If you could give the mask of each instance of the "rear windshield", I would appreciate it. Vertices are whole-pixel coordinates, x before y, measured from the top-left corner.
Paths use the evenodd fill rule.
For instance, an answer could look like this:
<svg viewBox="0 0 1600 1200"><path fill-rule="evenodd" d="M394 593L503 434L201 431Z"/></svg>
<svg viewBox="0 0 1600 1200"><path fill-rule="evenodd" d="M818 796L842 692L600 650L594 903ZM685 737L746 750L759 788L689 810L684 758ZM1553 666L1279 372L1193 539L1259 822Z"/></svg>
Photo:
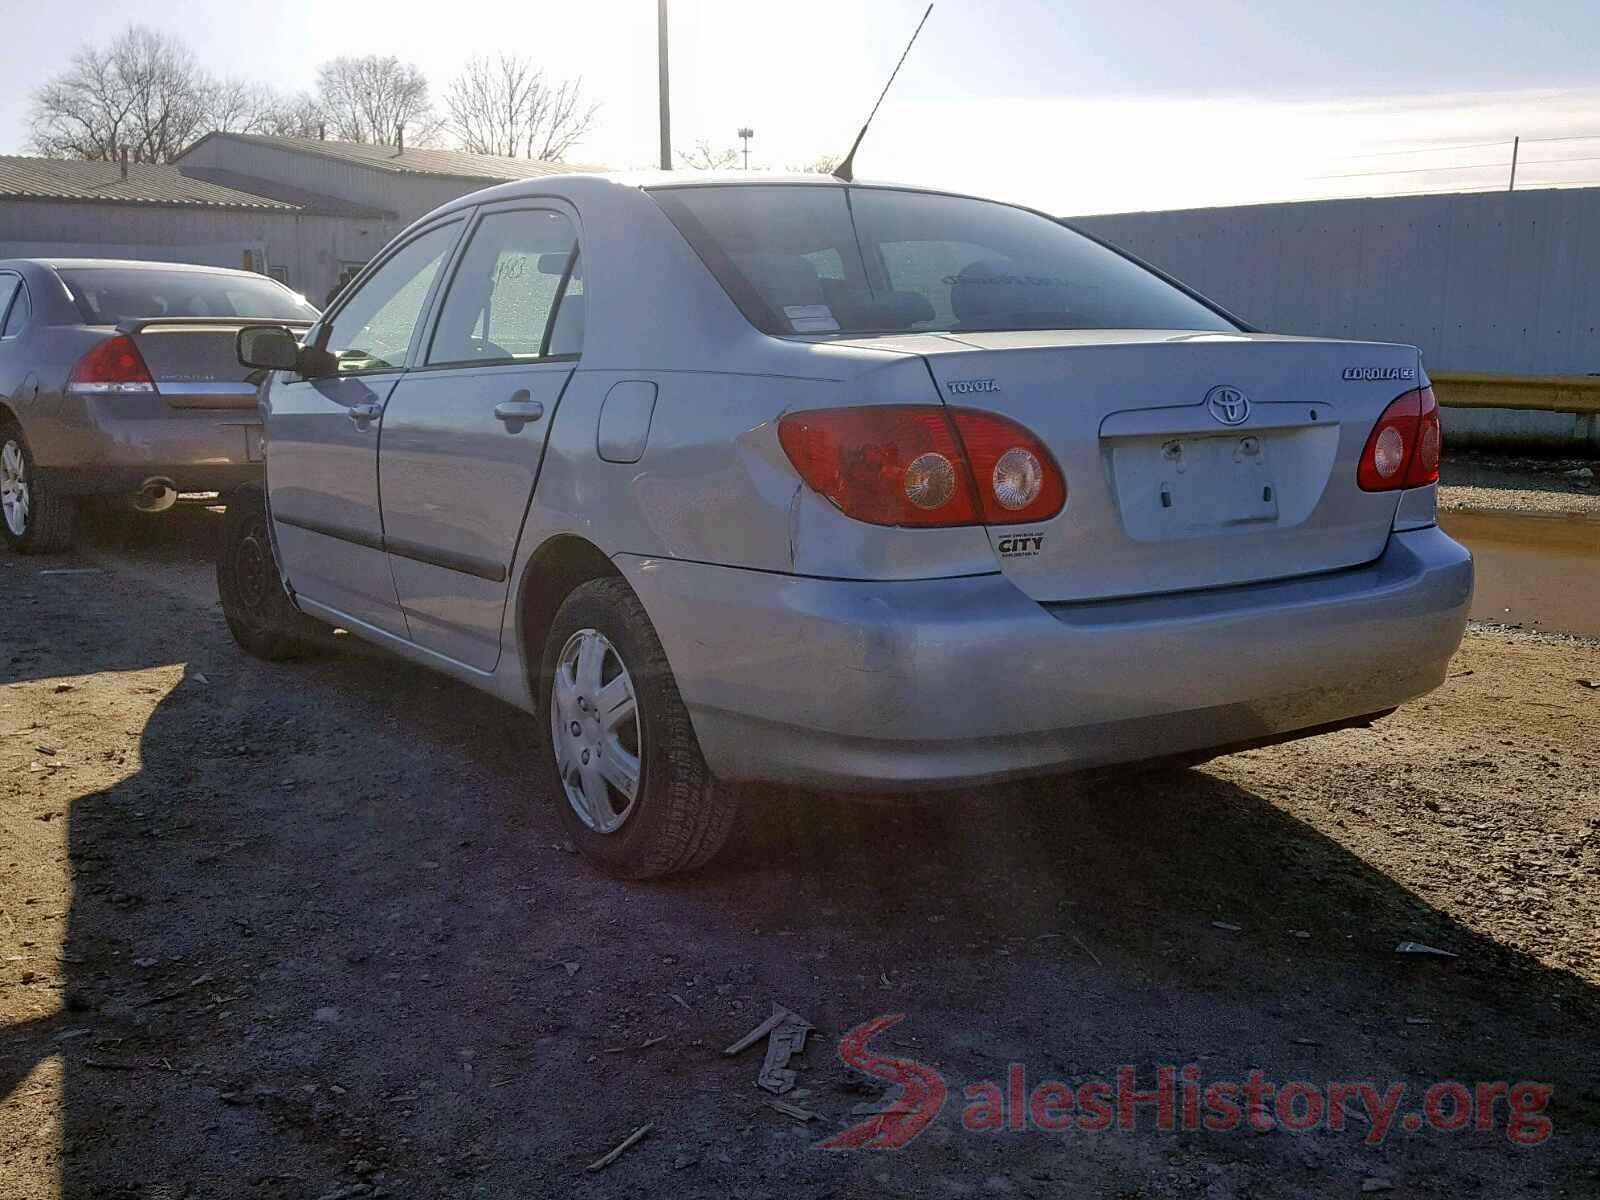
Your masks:
<svg viewBox="0 0 1600 1200"><path fill-rule="evenodd" d="M651 193L750 320L773 334L858 334L913 332L1133 328L1234 331L1237 327L1210 308L1131 261L1037 213L982 200L879 188L758 184L659 188Z"/></svg>
<svg viewBox="0 0 1600 1200"><path fill-rule="evenodd" d="M319 314L303 298L267 278L196 271L166 271L155 269L100 268L71 268L58 270L86 324L113 325L124 321L160 317L241 317L274 320L314 320Z"/></svg>

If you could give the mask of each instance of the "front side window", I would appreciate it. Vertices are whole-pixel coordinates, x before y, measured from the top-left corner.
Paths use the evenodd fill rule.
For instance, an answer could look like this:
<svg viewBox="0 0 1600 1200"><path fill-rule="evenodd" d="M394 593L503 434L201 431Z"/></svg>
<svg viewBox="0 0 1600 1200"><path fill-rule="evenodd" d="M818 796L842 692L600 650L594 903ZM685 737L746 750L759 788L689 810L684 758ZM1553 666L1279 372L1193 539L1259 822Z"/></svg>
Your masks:
<svg viewBox="0 0 1600 1200"><path fill-rule="evenodd" d="M366 280L333 317L323 347L335 357L339 374L401 369L427 299L441 269L460 235L461 221L453 221L425 232L398 250Z"/></svg>
<svg viewBox="0 0 1600 1200"><path fill-rule="evenodd" d="M664 187L650 192L751 322L768 333L819 335L1060 329L1144 328L1234 332L1234 323L1145 268L1040 214L994 202L885 188L756 184Z"/></svg>
<svg viewBox="0 0 1600 1200"><path fill-rule="evenodd" d="M566 216L550 210L512 210L486 214L478 224L450 282L426 360L431 365L528 361L556 353L576 353L576 348L565 344L560 351L551 346L552 317L566 295L574 306L582 306L581 287L562 286L574 261L576 234Z"/></svg>

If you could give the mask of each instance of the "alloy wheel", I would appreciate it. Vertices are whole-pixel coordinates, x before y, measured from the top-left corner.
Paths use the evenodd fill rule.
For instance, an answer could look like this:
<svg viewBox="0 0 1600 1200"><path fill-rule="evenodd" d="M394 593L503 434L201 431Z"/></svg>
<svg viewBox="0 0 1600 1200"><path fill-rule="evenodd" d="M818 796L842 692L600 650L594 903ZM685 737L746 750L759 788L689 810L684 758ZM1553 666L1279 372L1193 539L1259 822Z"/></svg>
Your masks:
<svg viewBox="0 0 1600 1200"><path fill-rule="evenodd" d="M31 499L26 460L20 443L15 439L7 439L0 449L0 511L12 536L21 537L27 533Z"/></svg>
<svg viewBox="0 0 1600 1200"><path fill-rule="evenodd" d="M606 835L620 829L634 810L639 790L642 754L642 728L634 683L616 646L595 629L581 629L569 637L555 663L550 700L551 739L559 774L568 801L585 827Z"/></svg>

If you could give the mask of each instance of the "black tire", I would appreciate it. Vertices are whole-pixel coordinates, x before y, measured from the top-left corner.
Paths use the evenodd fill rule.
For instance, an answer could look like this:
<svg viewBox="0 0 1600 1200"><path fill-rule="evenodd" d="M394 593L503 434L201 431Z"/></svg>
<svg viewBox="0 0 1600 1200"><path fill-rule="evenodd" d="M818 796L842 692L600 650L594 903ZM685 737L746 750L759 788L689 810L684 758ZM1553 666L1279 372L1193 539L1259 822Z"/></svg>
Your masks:
<svg viewBox="0 0 1600 1200"><path fill-rule="evenodd" d="M21 517L21 532L12 529L12 518L0 511L0 533L12 551L25 554L56 553L71 549L78 503L74 497L60 495L47 484L41 482L26 440L16 422L8 417L0 417L0 462L12 454L12 462L20 464L21 478L27 489L27 513Z"/></svg>
<svg viewBox="0 0 1600 1200"><path fill-rule="evenodd" d="M571 592L558 610L547 639L538 679L540 723L552 738L552 687L558 662L570 639L584 630L595 630L607 641L632 680L639 717L638 778L635 799L618 829L598 832L577 812L551 745L544 750L562 821L577 848L608 873L628 879L655 878L700 868L718 853L733 830L738 809L732 788L715 780L704 760L662 646L639 600L622 578L605 578L589 581Z"/></svg>
<svg viewBox="0 0 1600 1200"><path fill-rule="evenodd" d="M218 589L226 622L237 643L254 656L270 661L296 657L313 647L323 626L297 610L283 587L268 531L264 497L258 488L229 494L217 560Z"/></svg>

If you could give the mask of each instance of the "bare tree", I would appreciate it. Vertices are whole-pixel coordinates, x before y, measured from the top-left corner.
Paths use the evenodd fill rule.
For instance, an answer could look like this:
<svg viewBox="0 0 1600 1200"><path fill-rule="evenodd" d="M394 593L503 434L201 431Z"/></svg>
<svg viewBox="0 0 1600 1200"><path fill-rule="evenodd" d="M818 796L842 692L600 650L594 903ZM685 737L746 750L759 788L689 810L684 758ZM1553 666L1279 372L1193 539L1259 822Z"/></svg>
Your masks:
<svg viewBox="0 0 1600 1200"><path fill-rule="evenodd" d="M135 157L146 162L169 162L205 131L209 81L192 52L178 38L136 25L128 30L110 47L115 74L130 97L131 143Z"/></svg>
<svg viewBox="0 0 1600 1200"><path fill-rule="evenodd" d="M837 167L840 160L839 156L831 154L824 153L818 155L809 162L797 164L789 164L787 168L789 172L798 174L811 173L826 175L831 175Z"/></svg>
<svg viewBox="0 0 1600 1200"><path fill-rule="evenodd" d="M264 115L257 132L276 136L306 138L317 138L324 135L329 124L326 111L318 98L308 93L303 93L297 96L280 97Z"/></svg>
<svg viewBox="0 0 1600 1200"><path fill-rule="evenodd" d="M271 132L276 113L284 102L269 86L255 82L237 79L210 80L204 91L205 117L206 132L263 133Z"/></svg>
<svg viewBox="0 0 1600 1200"><path fill-rule="evenodd" d="M131 102L116 80L108 54L87 47L76 53L67 72L39 87L33 94L29 121L31 149L50 157L115 160L130 116Z"/></svg>
<svg viewBox="0 0 1600 1200"><path fill-rule="evenodd" d="M169 162L206 129L213 84L190 51L179 39L141 26L131 26L103 49L86 45L75 54L67 71L35 91L30 116L31 146L47 156L116 159L123 145L129 146L136 160Z"/></svg>
<svg viewBox="0 0 1600 1200"><path fill-rule="evenodd" d="M741 163L741 152L735 148L713 149L708 139L699 139L692 150L687 152L679 151L677 157L680 166L688 169L712 171L730 170L735 168Z"/></svg>
<svg viewBox="0 0 1600 1200"><path fill-rule="evenodd" d="M415 146L425 144L437 136L442 123L435 117L431 105L427 80L415 65L403 63L394 56L371 55L359 57L339 57L318 66L317 97L325 113L330 134L341 140L374 145L395 145L404 140Z"/></svg>
<svg viewBox="0 0 1600 1200"><path fill-rule="evenodd" d="M136 160L168 163L206 132L283 133L305 100L285 100L266 85L238 79L216 79L206 73L179 39L141 26L131 26L104 48L86 45L73 56L69 69L34 92L30 123L32 148L47 156L113 160L125 145ZM307 132L314 134L320 116Z"/></svg>
<svg viewBox="0 0 1600 1200"><path fill-rule="evenodd" d="M446 98L450 129L466 151L557 162L591 129L599 105L583 100L581 78L552 84L528 58L501 53L494 61L486 57L472 59L450 85Z"/></svg>

